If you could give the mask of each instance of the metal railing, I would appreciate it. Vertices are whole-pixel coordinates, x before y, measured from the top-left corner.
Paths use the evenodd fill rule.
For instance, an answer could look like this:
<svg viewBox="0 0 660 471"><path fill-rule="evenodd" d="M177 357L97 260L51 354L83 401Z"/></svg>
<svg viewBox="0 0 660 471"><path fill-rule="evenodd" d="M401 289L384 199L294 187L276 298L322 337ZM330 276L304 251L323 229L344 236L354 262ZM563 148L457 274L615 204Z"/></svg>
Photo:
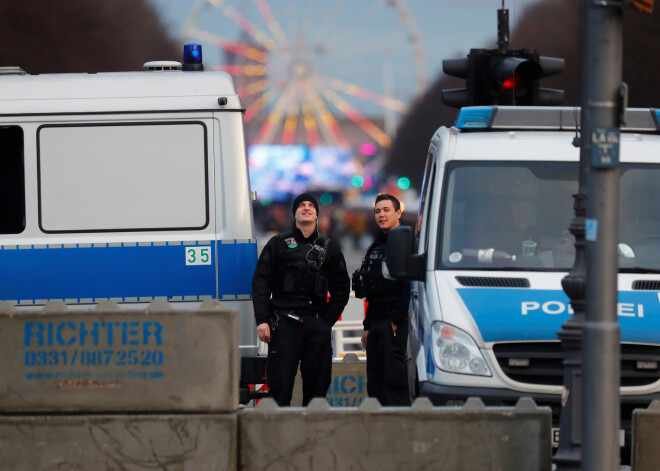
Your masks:
<svg viewBox="0 0 660 471"><path fill-rule="evenodd" d="M333 355L336 358L342 358L349 353L355 353L360 359L365 359L366 355L361 344L361 338L363 331L363 325L361 320L343 320L337 322L333 327L332 333Z"/></svg>

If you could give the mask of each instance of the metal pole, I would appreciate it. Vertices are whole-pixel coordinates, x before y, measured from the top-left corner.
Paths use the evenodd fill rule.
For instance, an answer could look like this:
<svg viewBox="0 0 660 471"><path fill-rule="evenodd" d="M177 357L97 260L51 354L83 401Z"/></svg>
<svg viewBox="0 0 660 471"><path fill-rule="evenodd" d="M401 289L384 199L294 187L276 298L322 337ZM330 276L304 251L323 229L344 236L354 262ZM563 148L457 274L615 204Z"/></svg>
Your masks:
<svg viewBox="0 0 660 471"><path fill-rule="evenodd" d="M573 267L569 274L562 280L562 287L571 300L571 305L574 313L562 326L561 330L558 334L564 354L563 388L560 417L560 432L558 449L553 458L557 471L581 471L581 414L580 410L582 387L582 335L585 316L586 257L585 248L585 225L586 203L585 187L581 184L579 190L574 197L574 208L575 216L569 228L570 232L575 236L576 255Z"/></svg>
<svg viewBox="0 0 660 471"><path fill-rule="evenodd" d="M499 49L507 49L509 45L510 36L509 29L509 10L503 7L497 11L498 15L498 39L497 44Z"/></svg>
<svg viewBox="0 0 660 471"><path fill-rule="evenodd" d="M583 129L583 143L590 143L590 167L587 178L587 208L586 231L587 267L586 290L586 320L583 333L584 349L584 388L582 400L583 471L615 471L619 465L619 440L620 416L619 412L620 358L620 329L617 316L617 302L619 191L619 129L621 124L622 50L623 1L586 0L587 43L591 53L582 59L586 63L588 76L586 108L582 109L582 116L588 115L588 127Z"/></svg>
<svg viewBox="0 0 660 471"><path fill-rule="evenodd" d="M582 368L583 355L582 350L582 336L585 319L586 275L585 221L587 210L587 199L586 192L590 145L583 139L575 137L573 144L580 147L579 183L578 192L574 196L574 217L568 228L575 238L575 255L574 264L568 275L562 279L562 287L569 298L574 313L563 325L557 335L560 341L564 353L563 370L563 390L560 415L560 432L558 449L553 458L557 471L580 471L582 458L581 442ZM586 93L588 86L588 68L584 58L590 55L587 30L589 25L585 22L582 27L580 44L582 57L580 73L581 81L581 107L580 126L582 130L589 127L589 115L583 111L588 108ZM582 18L587 17L588 2L584 1L583 5Z"/></svg>
<svg viewBox="0 0 660 471"><path fill-rule="evenodd" d="M581 415L582 373L582 335L585 318L586 253L585 248L585 225L586 203L585 187L581 184L577 193L574 197L574 210L575 216L569 228L570 232L575 236L576 253L573 268L562 281L562 287L571 300L571 305L574 313L563 325L558 334L564 354L563 389L560 416L560 432L558 449L553 458L557 471L581 471Z"/></svg>
<svg viewBox="0 0 660 471"><path fill-rule="evenodd" d="M559 448L553 459L559 471L614 471L619 463L619 429L620 331L617 318L618 228L618 163L622 50L622 2L618 0L585 0L583 4L583 27L581 37L581 126L579 190L574 203L575 217L569 229L576 239L576 257L572 270L561 282L575 313L563 326L558 335L565 353L564 366L564 394L562 398ZM587 366L582 374L582 362Z"/></svg>

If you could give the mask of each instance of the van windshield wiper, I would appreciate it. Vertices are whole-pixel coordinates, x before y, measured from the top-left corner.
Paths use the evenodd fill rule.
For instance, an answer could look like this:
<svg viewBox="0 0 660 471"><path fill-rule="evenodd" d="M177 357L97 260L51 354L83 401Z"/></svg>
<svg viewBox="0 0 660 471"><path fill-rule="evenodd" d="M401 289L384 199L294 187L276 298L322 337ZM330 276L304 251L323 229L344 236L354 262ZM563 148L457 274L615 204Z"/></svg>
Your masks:
<svg viewBox="0 0 660 471"><path fill-rule="evenodd" d="M660 274L660 269L649 268L645 267L641 267L637 266L639 267L631 267L619 268L619 272L622 273L651 273Z"/></svg>
<svg viewBox="0 0 660 471"><path fill-rule="evenodd" d="M470 270L485 271L537 271L544 270L540 268L520 267L512 266L476 266L472 267L461 267L460 269Z"/></svg>

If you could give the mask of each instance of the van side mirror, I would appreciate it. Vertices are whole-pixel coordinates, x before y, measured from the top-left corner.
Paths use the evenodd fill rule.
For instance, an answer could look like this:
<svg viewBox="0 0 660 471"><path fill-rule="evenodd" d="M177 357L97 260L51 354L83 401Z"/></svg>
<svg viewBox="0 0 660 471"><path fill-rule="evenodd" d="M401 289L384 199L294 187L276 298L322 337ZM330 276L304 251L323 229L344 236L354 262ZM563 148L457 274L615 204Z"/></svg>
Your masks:
<svg viewBox="0 0 660 471"><path fill-rule="evenodd" d="M387 267L389 274L395 278L424 281L425 277L426 258L426 254L417 255L412 253L414 249L413 242L413 235L412 228L407 226L399 226L394 228L389 233L385 253Z"/></svg>

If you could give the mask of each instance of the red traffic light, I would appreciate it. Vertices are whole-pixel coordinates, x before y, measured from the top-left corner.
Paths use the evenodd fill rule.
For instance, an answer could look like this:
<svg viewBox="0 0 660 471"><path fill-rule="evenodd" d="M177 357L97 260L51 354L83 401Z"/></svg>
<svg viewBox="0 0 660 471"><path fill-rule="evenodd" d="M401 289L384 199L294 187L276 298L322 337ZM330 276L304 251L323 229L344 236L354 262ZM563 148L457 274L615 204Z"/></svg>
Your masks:
<svg viewBox="0 0 660 471"><path fill-rule="evenodd" d="M539 56L535 49L526 48L524 49L471 49L468 58L443 60L443 70L448 75L467 79L466 88L442 90L442 100L446 105L456 107L482 105L528 106L537 105L559 105L563 100L564 91L543 88L539 87L539 79L563 72L564 59Z"/></svg>
<svg viewBox="0 0 660 471"><path fill-rule="evenodd" d="M529 86L540 77L542 71L540 65L536 62L526 58L494 55L491 60L494 62L491 76L501 90L510 92L522 89Z"/></svg>
<svg viewBox="0 0 660 471"><path fill-rule="evenodd" d="M501 86L502 91L508 92L515 90L517 87L518 82L519 84L519 80L516 74L514 72L514 75L513 75L504 81Z"/></svg>

